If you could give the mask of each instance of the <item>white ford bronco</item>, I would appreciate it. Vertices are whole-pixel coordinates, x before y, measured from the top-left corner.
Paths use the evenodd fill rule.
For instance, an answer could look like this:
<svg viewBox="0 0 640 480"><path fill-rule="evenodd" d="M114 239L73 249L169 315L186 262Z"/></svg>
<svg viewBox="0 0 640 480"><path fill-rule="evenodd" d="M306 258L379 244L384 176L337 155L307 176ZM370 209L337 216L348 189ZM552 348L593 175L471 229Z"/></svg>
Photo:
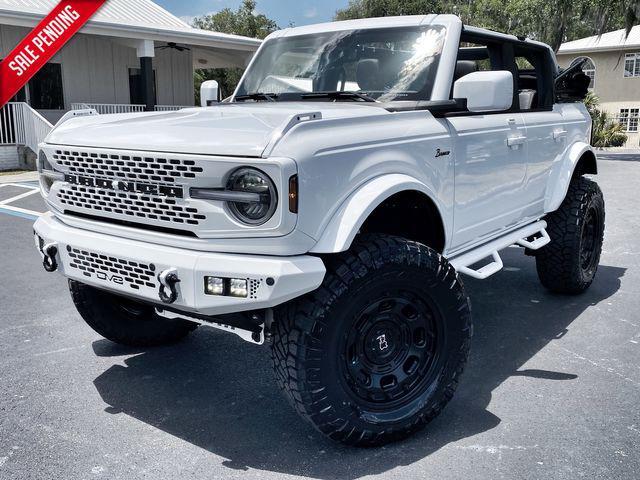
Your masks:
<svg viewBox="0 0 640 480"><path fill-rule="evenodd" d="M282 30L266 38L232 97L216 105L203 89L205 107L168 112L103 115L85 110L61 121L41 146L39 165L42 192L51 211L35 223L35 239L46 269L66 275L73 300L82 318L102 336L122 344L148 347L176 342L201 325L227 330L254 344L270 343L277 381L301 416L333 440L360 446L378 445L410 435L436 417L453 395L467 359L472 331L470 305L460 273L482 280L502 269L501 250L517 244L535 258L540 282L554 293L577 294L588 288L596 274L602 247L605 214L602 192L585 174L596 174L596 158L590 144L591 119L582 102L589 81L579 64L560 72L551 48L538 42L463 25L456 15L429 15L340 22Z"/></svg>

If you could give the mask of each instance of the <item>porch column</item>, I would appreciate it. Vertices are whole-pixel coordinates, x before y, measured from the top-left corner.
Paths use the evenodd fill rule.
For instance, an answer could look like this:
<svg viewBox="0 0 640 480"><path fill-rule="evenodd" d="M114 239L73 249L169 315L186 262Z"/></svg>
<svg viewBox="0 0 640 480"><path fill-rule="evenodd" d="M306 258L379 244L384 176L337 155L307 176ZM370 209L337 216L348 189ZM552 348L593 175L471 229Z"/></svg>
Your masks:
<svg viewBox="0 0 640 480"><path fill-rule="evenodd" d="M153 63L153 58L155 55L155 45L153 41L143 40L137 48L137 55L140 60L140 65L142 82L143 96L146 111L154 111L155 109L154 82Z"/></svg>

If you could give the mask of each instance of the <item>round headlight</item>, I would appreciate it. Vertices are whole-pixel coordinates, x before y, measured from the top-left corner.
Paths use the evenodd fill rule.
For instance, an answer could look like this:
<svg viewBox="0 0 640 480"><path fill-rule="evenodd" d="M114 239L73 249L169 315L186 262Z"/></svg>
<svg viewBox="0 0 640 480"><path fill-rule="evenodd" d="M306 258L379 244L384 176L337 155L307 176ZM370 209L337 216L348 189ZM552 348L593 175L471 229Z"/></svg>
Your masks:
<svg viewBox="0 0 640 480"><path fill-rule="evenodd" d="M228 207L236 218L243 223L251 225L259 225L264 223L272 217L277 207L277 192L274 184L266 174L254 168L245 167L237 170L231 174L227 183L227 191L248 193L253 194L255 199L246 199L242 201L232 201L228 202Z"/></svg>

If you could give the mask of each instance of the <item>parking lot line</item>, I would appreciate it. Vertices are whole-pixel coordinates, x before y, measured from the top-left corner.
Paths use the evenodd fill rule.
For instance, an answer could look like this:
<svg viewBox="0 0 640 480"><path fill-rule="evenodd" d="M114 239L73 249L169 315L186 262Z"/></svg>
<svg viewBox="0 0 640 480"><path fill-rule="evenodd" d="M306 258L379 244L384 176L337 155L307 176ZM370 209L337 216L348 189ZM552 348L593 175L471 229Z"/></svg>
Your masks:
<svg viewBox="0 0 640 480"><path fill-rule="evenodd" d="M24 209L18 207L4 206L0 206L0 214L6 214L8 215L31 220L36 220L42 213Z"/></svg>
<svg viewBox="0 0 640 480"><path fill-rule="evenodd" d="M39 186L19 183L7 183L5 184L0 184L0 188L10 186L26 189L28 191L2 201L0 201L0 213L28 219L35 220L44 213L10 205L13 203L20 200L35 194L39 192Z"/></svg>
<svg viewBox="0 0 640 480"><path fill-rule="evenodd" d="M5 187L11 186L16 187L32 189L36 189L37 191L38 187L37 183L30 184L32 183L3 183L5 184L0 184L0 188Z"/></svg>
<svg viewBox="0 0 640 480"><path fill-rule="evenodd" d="M0 201L0 206L3 206L14 202L32 195L36 193L38 193L38 189L35 189L29 188L29 191L23 193L2 201Z"/></svg>

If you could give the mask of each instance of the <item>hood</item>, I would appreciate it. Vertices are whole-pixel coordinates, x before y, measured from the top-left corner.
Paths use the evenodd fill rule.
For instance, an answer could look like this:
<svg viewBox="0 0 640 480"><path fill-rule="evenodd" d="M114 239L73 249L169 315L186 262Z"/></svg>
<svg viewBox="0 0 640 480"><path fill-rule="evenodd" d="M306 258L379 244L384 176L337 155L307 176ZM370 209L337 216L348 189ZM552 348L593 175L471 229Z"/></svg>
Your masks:
<svg viewBox="0 0 640 480"><path fill-rule="evenodd" d="M47 144L174 153L184 153L227 156L260 157L272 139L276 139L296 115L319 112L324 119L379 115L388 111L371 104L308 102L271 102L267 103L250 103L222 104L212 107L187 109L174 112L159 112L88 116L71 119L56 127L45 140Z"/></svg>

